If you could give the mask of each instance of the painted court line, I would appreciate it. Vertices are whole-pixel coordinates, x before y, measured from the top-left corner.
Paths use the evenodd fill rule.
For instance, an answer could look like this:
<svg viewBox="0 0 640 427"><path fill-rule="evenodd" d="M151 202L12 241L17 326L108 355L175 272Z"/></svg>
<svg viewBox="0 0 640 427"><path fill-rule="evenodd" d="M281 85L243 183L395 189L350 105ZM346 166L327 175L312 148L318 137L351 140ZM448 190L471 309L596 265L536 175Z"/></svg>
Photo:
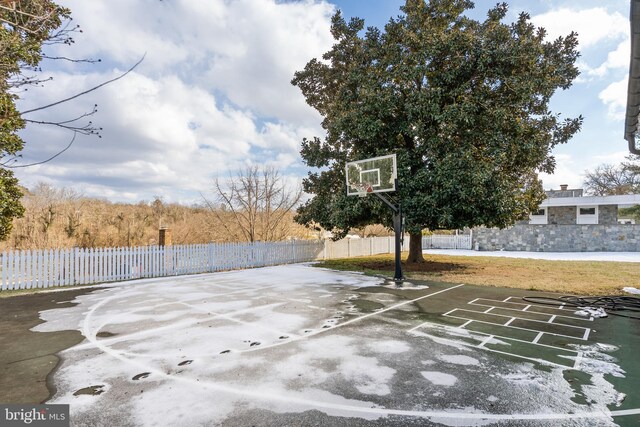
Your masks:
<svg viewBox="0 0 640 427"><path fill-rule="evenodd" d="M583 353L579 351L574 365L574 369L579 369L580 365L582 361L583 355Z"/></svg>
<svg viewBox="0 0 640 427"><path fill-rule="evenodd" d="M539 332L537 336L536 336L532 342L532 344L537 344L540 339L544 334L543 332Z"/></svg>
<svg viewBox="0 0 640 427"><path fill-rule="evenodd" d="M578 354L580 353L579 351L563 348L551 345L543 344L536 342L535 343L530 341L518 339L516 338L482 332L473 330L470 330L471 332L505 340L518 342L522 343L535 345L541 347L549 348L566 352ZM514 353L505 352L504 354L512 354L519 357L527 357L525 356L520 356ZM487 340L483 340L483 345L486 344Z"/></svg>
<svg viewBox="0 0 640 427"><path fill-rule="evenodd" d="M556 318L557 316L556 315L552 315L550 319L549 319L547 323L553 323L553 322Z"/></svg>
<svg viewBox="0 0 640 427"><path fill-rule="evenodd" d="M348 325L370 317L379 315L402 306L409 304L455 289L465 285L463 284L458 285L447 288L407 301L393 305L382 310L377 311L340 323L328 328L319 329L304 335L286 341L273 343L269 345L258 346L242 350L234 350L234 352L241 353L251 352L279 346L304 339Z"/></svg>
<svg viewBox="0 0 640 427"><path fill-rule="evenodd" d="M579 337L571 336L567 335L549 332L545 332L545 334L555 336L559 336L578 340L582 339ZM520 327L510 325L506 327L533 332L540 332L539 330ZM473 319L474 322L481 323L498 326L506 326L503 324L478 320ZM470 320L464 317L451 315L446 316L462 320Z"/></svg>
<svg viewBox="0 0 640 427"><path fill-rule="evenodd" d="M468 320L468 321L457 327L460 329L464 329L465 327L473 322L473 320Z"/></svg>
<svg viewBox="0 0 640 427"><path fill-rule="evenodd" d="M489 313L492 309L493 311L494 307L492 307L488 308L488 309L483 312L485 313Z"/></svg>
<svg viewBox="0 0 640 427"><path fill-rule="evenodd" d="M516 316L511 316L493 313L491 313L491 316L498 316L513 319L510 321L517 320L515 319L529 322L534 322L544 324L548 324L551 322L518 317ZM584 330L589 328L578 326L570 325L554 323L554 325L568 328ZM459 308L461 309L455 309L442 315L450 315L450 313L457 311L464 311L474 313L478 313L485 314L482 312L465 309ZM507 325L511 322L504 324Z"/></svg>
<svg viewBox="0 0 640 427"><path fill-rule="evenodd" d="M514 357L539 363L548 366L559 367L563 369L573 368L571 366L560 364L543 359L525 356L494 349L466 342L465 341L439 337L420 331L413 331L413 335L421 336L433 339L437 341L439 340L456 345L462 345L471 348L479 348L485 351ZM490 335L483 333L474 331L472 332L477 333L488 336L489 337L482 342L485 343L492 338L491 337L523 342L526 343L530 343L528 341L516 340L517 339L503 337L496 335ZM433 324L437 329L443 325ZM579 353L571 350L565 350L570 352ZM539 344L535 344L539 346L544 346ZM553 346L545 346L554 348Z"/></svg>
<svg viewBox="0 0 640 427"><path fill-rule="evenodd" d="M572 316L561 314L555 314L540 312L541 311L526 310L526 312L529 313L546 316L554 316L557 318L563 318L575 320L586 321L594 321L593 317L585 318L587 317ZM521 312L525 311L524 309L520 309L498 306L487 304L480 303L476 302L470 302L467 304L482 307L492 307L495 309L513 311L517 312ZM489 300L485 300L488 301L501 302L503 301ZM511 302L510 304L520 304ZM555 308L551 309L558 310L560 309ZM542 306L535 306L538 307L544 307ZM534 306L533 304L528 306ZM552 308L548 307L546 308Z"/></svg>
<svg viewBox="0 0 640 427"><path fill-rule="evenodd" d="M453 327L445 325L441 325L433 322L425 322L419 326L426 327L431 327L448 329L452 330L459 329L465 329L475 334L479 334L485 336L489 336L506 340L514 341L527 344L535 344L536 346L554 349L566 352L580 354L579 351L552 345L520 339L497 334L490 334L486 332L479 331L472 329L466 328L470 322L487 323L479 321L471 321L457 327ZM406 332L416 332L417 327L409 330ZM512 353L503 353L507 355ZM540 332L540 334L546 334L541 332Z"/></svg>
<svg viewBox="0 0 640 427"><path fill-rule="evenodd" d="M477 347L484 347L485 345L486 344L494 338L494 335L490 335L482 341Z"/></svg>
<svg viewBox="0 0 640 427"><path fill-rule="evenodd" d="M548 310L558 310L567 313L568 309L562 309L562 308L544 304L526 304L519 302L497 300L486 298L476 298L476 299L466 304L479 305L485 307L490 307L494 306L505 310L517 310L514 308L504 307L494 304L484 304L476 301L480 300L498 303L502 302L514 305L521 305L526 306L546 308ZM583 317L577 316L570 316L567 314L559 314L558 316L568 317L572 319L589 320L594 320ZM546 313L536 312L537 313L550 315L550 313ZM522 308L516 311L524 311ZM526 310L532 313L534 313L528 309Z"/></svg>
<svg viewBox="0 0 640 427"><path fill-rule="evenodd" d="M115 344L133 339L137 339L167 331L179 329L185 329L200 323L219 319L223 319L229 321L240 322L230 317L237 315L245 314L278 307L284 304L280 302L246 308L224 313L215 313L206 311L207 315L211 313L209 317L204 318L198 317L191 318L145 329L109 338L100 339L101 343L107 345ZM76 345L65 351L76 350L82 350L93 346L91 342ZM175 300L175 304L186 306L204 315L205 311L200 310L198 307ZM108 321L98 326L97 331L101 330L107 325L113 322L114 318L110 318Z"/></svg>
<svg viewBox="0 0 640 427"><path fill-rule="evenodd" d="M505 324L504 322L504 326L508 326L515 320L517 319L514 317L510 318Z"/></svg>
<svg viewBox="0 0 640 427"><path fill-rule="evenodd" d="M523 311L527 311L531 306L532 305L528 305L521 310Z"/></svg>

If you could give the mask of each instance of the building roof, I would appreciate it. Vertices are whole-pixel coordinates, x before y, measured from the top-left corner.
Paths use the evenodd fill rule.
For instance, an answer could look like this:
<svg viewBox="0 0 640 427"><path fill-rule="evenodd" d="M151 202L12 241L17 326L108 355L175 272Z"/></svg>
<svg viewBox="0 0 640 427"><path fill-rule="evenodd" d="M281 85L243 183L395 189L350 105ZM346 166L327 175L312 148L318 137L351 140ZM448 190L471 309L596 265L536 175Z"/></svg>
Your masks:
<svg viewBox="0 0 640 427"><path fill-rule="evenodd" d="M628 207L636 205L640 205L640 194L634 194L630 195L595 196L571 197L546 198L540 205L541 208L546 207L573 206L583 206L606 205L617 205L620 207Z"/></svg>
<svg viewBox="0 0 640 427"><path fill-rule="evenodd" d="M640 0L630 0L630 7L631 45L631 51L628 86L624 138L628 141L630 153L640 155L640 146L636 141L636 136L638 132L638 118L640 114Z"/></svg>

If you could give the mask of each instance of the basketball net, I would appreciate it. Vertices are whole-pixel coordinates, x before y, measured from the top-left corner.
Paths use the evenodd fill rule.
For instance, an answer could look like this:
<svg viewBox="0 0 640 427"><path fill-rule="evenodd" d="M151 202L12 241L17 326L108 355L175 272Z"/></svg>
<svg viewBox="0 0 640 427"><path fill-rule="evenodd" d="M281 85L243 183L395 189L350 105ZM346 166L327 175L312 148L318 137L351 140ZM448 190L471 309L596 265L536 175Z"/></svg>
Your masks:
<svg viewBox="0 0 640 427"><path fill-rule="evenodd" d="M360 183L352 184L352 188L356 190L359 197L366 197L368 193L372 193L373 191L371 184L364 182Z"/></svg>

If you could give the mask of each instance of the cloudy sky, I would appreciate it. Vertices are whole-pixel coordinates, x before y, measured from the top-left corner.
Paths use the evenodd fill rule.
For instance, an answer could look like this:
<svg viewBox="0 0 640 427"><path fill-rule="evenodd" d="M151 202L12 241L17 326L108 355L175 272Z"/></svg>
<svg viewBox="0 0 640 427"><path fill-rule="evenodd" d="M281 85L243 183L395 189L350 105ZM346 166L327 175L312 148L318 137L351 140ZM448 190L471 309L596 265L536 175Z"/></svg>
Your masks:
<svg viewBox="0 0 640 427"><path fill-rule="evenodd" d="M15 170L22 183L29 188L40 182L76 189L86 195L133 202L161 197L166 201L188 203L200 201L200 193L209 193L214 176L224 177L248 164L268 164L278 168L293 181L308 173L298 153L302 137L322 136L321 117L306 104L298 89L289 84L294 72L330 48L332 41L329 31L331 15L340 8L346 16L364 17L366 25L381 26L392 16L398 15L401 0L59 0L72 10L74 21L83 28L74 45L53 53L79 58L101 58L100 64L89 65L44 61L43 70L54 82L22 94L21 109L39 106L80 91L121 74L146 54L144 62L125 78L58 108L31 114L28 118L40 120L69 119L90 110L97 103L99 111L91 120L103 129L101 138L79 135L71 149L47 164ZM629 0L542 0L538 1L512 0L508 19L513 21L522 10L530 13L535 24L546 28L552 38L573 31L579 32L581 75L570 90L556 94L551 108L565 117L585 116L584 128L571 142L556 149L557 167L555 175L542 177L546 189L565 184L580 188L585 170L602 163L618 163L626 155L627 143L622 137L629 57ZM28 163L46 159L68 145L70 133L41 126L30 126L22 134L27 142L22 161ZM478 0L471 15L479 20L496 1Z"/></svg>

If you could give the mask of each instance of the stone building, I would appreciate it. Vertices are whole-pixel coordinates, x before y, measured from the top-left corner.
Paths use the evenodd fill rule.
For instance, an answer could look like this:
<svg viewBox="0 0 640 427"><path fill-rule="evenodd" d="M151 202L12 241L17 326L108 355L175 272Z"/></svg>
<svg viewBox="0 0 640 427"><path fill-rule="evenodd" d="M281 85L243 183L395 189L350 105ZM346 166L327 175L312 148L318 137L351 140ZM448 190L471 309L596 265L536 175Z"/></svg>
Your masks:
<svg viewBox="0 0 640 427"><path fill-rule="evenodd" d="M618 220L618 208L640 205L640 195L583 196L583 189L570 189L565 184L558 190L547 191L547 198L541 204L538 211L531 215L529 221L522 221L511 227L504 229L478 227L473 230L473 248L477 250L540 251L547 252L631 251L640 253L640 225L626 223L620 224Z"/></svg>

